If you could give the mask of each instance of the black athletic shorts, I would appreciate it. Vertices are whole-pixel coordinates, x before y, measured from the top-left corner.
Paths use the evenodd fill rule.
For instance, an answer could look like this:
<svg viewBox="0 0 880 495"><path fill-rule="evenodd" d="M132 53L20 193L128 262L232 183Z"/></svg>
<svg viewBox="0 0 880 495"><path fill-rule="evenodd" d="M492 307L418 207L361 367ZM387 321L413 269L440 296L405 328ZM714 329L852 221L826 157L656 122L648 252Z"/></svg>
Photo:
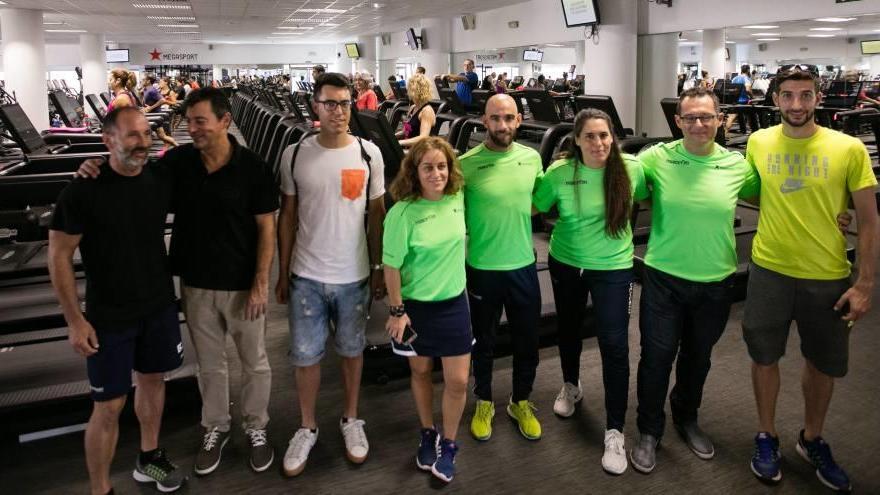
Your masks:
<svg viewBox="0 0 880 495"><path fill-rule="evenodd" d="M179 327L178 306L176 302L149 316L122 327L109 327L101 325L94 325L99 345L99 351L87 358L87 368L92 398L96 401L107 401L127 394L132 386L132 370L145 374L168 372L180 367L183 362L183 346Z"/></svg>

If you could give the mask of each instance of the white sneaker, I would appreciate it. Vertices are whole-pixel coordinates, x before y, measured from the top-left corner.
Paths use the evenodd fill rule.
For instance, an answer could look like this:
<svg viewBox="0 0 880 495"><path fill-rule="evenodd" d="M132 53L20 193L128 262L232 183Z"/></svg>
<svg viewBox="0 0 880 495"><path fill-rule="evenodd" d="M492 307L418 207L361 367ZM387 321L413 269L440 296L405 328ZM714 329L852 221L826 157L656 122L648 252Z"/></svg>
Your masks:
<svg viewBox="0 0 880 495"><path fill-rule="evenodd" d="M360 464L365 461L369 450L369 444L363 426L366 424L364 420L351 418L346 423L340 418L340 429L344 438L347 456L350 461L356 464Z"/></svg>
<svg viewBox="0 0 880 495"><path fill-rule="evenodd" d="M573 415L575 410L575 405L582 400L583 396L579 381L577 386L567 382L564 383L562 388L556 398L553 407L554 413L562 417L569 417Z"/></svg>
<svg viewBox="0 0 880 495"><path fill-rule="evenodd" d="M318 431L313 432L307 428L300 428L290 441L283 460L283 467L285 475L291 477L300 474L304 469L308 456L318 437Z"/></svg>
<svg viewBox="0 0 880 495"><path fill-rule="evenodd" d="M602 467L607 473L618 475L623 473L627 469L628 463L626 456L624 434L616 429L611 429L605 431L604 443L605 447L604 454L602 458Z"/></svg>

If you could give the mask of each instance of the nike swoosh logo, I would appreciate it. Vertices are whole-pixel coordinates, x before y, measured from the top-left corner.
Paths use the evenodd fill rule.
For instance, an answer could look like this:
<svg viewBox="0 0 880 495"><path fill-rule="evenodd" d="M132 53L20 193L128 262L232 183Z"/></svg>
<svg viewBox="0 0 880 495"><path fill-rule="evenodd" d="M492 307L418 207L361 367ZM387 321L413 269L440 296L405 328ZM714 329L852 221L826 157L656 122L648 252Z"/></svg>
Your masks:
<svg viewBox="0 0 880 495"><path fill-rule="evenodd" d="M784 184L780 186L780 192L784 194L786 194L799 191L808 188L809 186L800 185L798 186L791 186Z"/></svg>
<svg viewBox="0 0 880 495"><path fill-rule="evenodd" d="M780 193L787 194L799 191L810 187L804 183L804 180L799 179L787 178L780 186Z"/></svg>

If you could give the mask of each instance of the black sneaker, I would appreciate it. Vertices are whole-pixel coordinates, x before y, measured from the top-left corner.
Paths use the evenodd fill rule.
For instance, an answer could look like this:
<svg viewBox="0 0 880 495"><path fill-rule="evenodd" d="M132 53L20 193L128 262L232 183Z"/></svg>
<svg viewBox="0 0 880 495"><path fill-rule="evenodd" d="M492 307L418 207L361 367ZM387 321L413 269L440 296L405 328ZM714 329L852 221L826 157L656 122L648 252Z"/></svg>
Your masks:
<svg viewBox="0 0 880 495"><path fill-rule="evenodd" d="M250 456L250 466L256 472L262 472L268 469L271 465L274 459L274 451L272 447L268 442L265 429L249 429L245 429L245 433L248 438L251 445Z"/></svg>
<svg viewBox="0 0 880 495"><path fill-rule="evenodd" d="M222 450L228 442L230 437L230 433L221 431L216 427L205 430L200 449L197 455L194 468L195 473L199 475L207 475L214 471L218 466L220 462L222 454Z"/></svg>
<svg viewBox="0 0 880 495"><path fill-rule="evenodd" d="M173 492L180 488L186 479L181 470L167 458L164 449L158 449L150 462L142 464L139 456L136 462L136 467L133 472L133 476L136 481L143 483L155 483L158 490L165 493Z"/></svg>

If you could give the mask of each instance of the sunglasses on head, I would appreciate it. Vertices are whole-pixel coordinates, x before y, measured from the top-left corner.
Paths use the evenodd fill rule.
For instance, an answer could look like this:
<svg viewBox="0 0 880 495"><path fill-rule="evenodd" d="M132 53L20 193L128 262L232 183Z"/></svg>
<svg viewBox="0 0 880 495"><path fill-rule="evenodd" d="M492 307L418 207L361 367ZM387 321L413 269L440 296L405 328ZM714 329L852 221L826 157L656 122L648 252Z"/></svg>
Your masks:
<svg viewBox="0 0 880 495"><path fill-rule="evenodd" d="M792 73L803 72L811 74L814 74L816 71L815 67L805 64L796 64L794 65L784 65L779 69L779 73L784 73L788 74Z"/></svg>

